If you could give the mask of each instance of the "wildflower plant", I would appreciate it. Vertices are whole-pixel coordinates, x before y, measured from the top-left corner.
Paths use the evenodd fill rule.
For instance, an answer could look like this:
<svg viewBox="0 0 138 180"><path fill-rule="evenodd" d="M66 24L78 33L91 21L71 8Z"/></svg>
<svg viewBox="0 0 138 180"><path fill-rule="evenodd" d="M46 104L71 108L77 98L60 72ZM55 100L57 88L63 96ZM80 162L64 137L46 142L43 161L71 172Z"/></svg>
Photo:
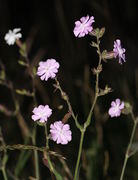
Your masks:
<svg viewBox="0 0 138 180"><path fill-rule="evenodd" d="M92 71L95 78L95 84L94 95L92 100L92 104L90 108L86 118L83 124L81 124L79 118L74 112L68 95L61 86L57 76L60 66L62 66L57 60L52 58L44 61L40 61L36 67L32 67L30 59L28 57L28 53L26 48L26 44L21 42L20 39L22 35L19 28L12 31L11 30L5 35L4 39L8 45L13 45L16 41L16 45L20 48L19 49L20 54L23 60L18 61L19 65L24 66L28 70L28 75L31 79L31 91L24 89L15 89L13 83L7 78L4 65L1 62L0 84L8 88L11 92L14 103L15 110L13 111L9 110L6 106L0 104L0 111L7 116L15 116L19 124L20 128L23 135L24 141L27 139L27 143L23 144L7 145L6 144L0 130L1 142L0 151L4 152L2 159L1 169L3 174L4 179L7 180L8 178L6 167L8 158L8 150L33 150L34 157L35 171L35 179L39 180L40 178L39 163L40 165L39 159L38 152L41 152L43 156L43 161L44 165L48 168L50 172L52 177L54 176L58 180L64 179L61 173L54 162L52 157L56 157L62 163L69 175L71 180L72 179L76 180L80 179L81 160L82 152L85 136L89 127L93 126L93 119L94 109L96 105L97 99L108 94L112 92L112 90L107 84L103 90L100 86L100 76L103 70L103 63L108 62L109 59L118 58L120 64L126 61L125 54L126 49L122 48L121 41L118 39L114 41L113 51L101 50L100 44L103 36L105 32L105 28L94 28L93 25L95 21L93 16L88 15L83 17L79 20L75 22L75 26L73 32L75 39L80 38L86 35L90 35L92 39L91 46L96 48L97 53L99 58L97 63L97 67L93 68ZM47 81L52 78L53 85L56 91L59 90L62 100L64 100L68 108L68 113L63 117L65 118L58 117L51 122L52 117L54 113L53 107L47 104L45 105L38 105L38 99L36 95L35 78L39 78L40 80L45 81L45 86L47 86ZM109 107L108 113L111 118L118 117L122 114L130 114L133 120L133 127L131 136L130 141L128 145L122 170L120 180L123 180L125 170L128 159L136 152L134 151L130 151L136 128L138 122L138 118L134 116L131 105L120 99L117 98L111 102L111 107ZM52 140L55 145L59 144L65 148L66 148L67 144L72 143L73 132L69 122L73 119L76 127L80 133L80 139L76 163L74 171L74 175L72 175L71 171L68 167L64 156L57 152L52 151L50 145L50 140ZM17 98L17 94L19 95L31 97L33 102L32 113L30 120L33 124L32 128L30 128L24 119L20 109L20 103ZM45 134L43 138L45 142L45 146L41 147L37 147L36 137L40 135L37 134L37 126L40 125L44 130ZM19 157L23 160L24 154ZM27 144L29 143L31 140L31 144Z"/></svg>

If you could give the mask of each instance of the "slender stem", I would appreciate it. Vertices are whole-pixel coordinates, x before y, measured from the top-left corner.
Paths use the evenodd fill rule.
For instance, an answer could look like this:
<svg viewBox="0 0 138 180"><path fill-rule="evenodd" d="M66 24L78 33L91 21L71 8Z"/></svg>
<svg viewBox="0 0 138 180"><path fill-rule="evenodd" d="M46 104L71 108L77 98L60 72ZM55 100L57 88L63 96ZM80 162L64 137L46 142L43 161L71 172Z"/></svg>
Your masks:
<svg viewBox="0 0 138 180"><path fill-rule="evenodd" d="M45 129L46 143L46 148L49 149L49 139L47 129L47 125L46 124L44 125ZM48 153L46 153L46 158L47 158L50 169L51 172L55 171L54 170L54 168L51 161Z"/></svg>
<svg viewBox="0 0 138 180"><path fill-rule="evenodd" d="M94 108L99 94L99 75L101 71L98 71L97 71L96 76L95 92L95 95L94 100L92 104L91 108L86 121L84 125L84 126L86 129L89 125L91 121L91 118L93 111ZM101 57L101 53L99 41L98 36L97 38L97 52L99 56L99 60L98 64L97 69L98 70L98 69L101 65L102 58Z"/></svg>
<svg viewBox="0 0 138 180"><path fill-rule="evenodd" d="M38 153L35 149L34 151L34 155L35 163L35 171L36 179L39 180L40 180L39 166L39 162ZM36 129L37 125L35 124L33 131L32 140L33 145L36 145Z"/></svg>
<svg viewBox="0 0 138 180"><path fill-rule="evenodd" d="M81 130L82 128L77 119L77 118L74 113L70 102L69 99L69 98L65 92L63 90L60 85L58 80L56 79L58 78L55 78L56 84L56 88L59 89L60 93L61 93L61 97L66 101L68 108L69 112L70 111L73 118L75 122L77 128Z"/></svg>
<svg viewBox="0 0 138 180"><path fill-rule="evenodd" d="M57 180L60 179L58 180L62 180L62 178L55 169L50 158L49 153L45 152L45 154L44 154L46 159L47 159L50 171L51 175L51 177L53 177L53 173L54 174ZM45 126L45 130L46 144L46 148L49 149L49 139L47 130L47 126L45 123L44 128Z"/></svg>
<svg viewBox="0 0 138 180"><path fill-rule="evenodd" d="M1 160L1 169L4 179L4 180L8 180L6 172L6 166L8 159L7 151L5 149L4 152L3 156ZM1 128L0 126L0 142L1 146L0 147L3 146L5 146L6 145L4 140Z"/></svg>
<svg viewBox="0 0 138 180"><path fill-rule="evenodd" d="M49 139L47 129L47 125L45 123L44 128L45 126L45 130L46 142L46 149L49 149Z"/></svg>
<svg viewBox="0 0 138 180"><path fill-rule="evenodd" d="M75 180L79 179L78 174L79 174L78 170L79 171L80 157L81 159L82 148L83 144L84 136L86 129L85 129L81 131L81 135L79 149L78 156L76 164L75 172L74 176L74 180ZM78 178L77 179L77 177L78 177Z"/></svg>
<svg viewBox="0 0 138 180"><path fill-rule="evenodd" d="M49 149L49 139L47 129L47 125L45 123L44 128L45 126L45 130L46 144L46 148ZM46 157L50 168L50 170L52 173L54 169L51 161L48 153L46 153Z"/></svg>
<svg viewBox="0 0 138 180"><path fill-rule="evenodd" d="M130 138L126 152L124 161L123 166L121 173L120 180L123 180L126 167L127 163L128 160L130 156L129 155L130 149L132 145L133 140L135 133L138 121L136 121L133 113L131 111L131 115L133 120L133 127Z"/></svg>
<svg viewBox="0 0 138 180"><path fill-rule="evenodd" d="M99 59L97 69L96 77L95 92L95 96L90 110L87 118L84 124L84 127L82 128L80 128L81 134L80 143L79 148L77 161L75 169L74 180L77 180L78 179L79 169L80 159L82 151L82 148L84 137L85 132L88 126L90 125L91 121L92 114L97 100L99 93L99 75L101 71L100 69L99 71L101 64L102 59L101 55L100 46L99 38L97 36L97 52L99 56Z"/></svg>
<svg viewBox="0 0 138 180"><path fill-rule="evenodd" d="M29 58L28 59L28 54L26 48L27 47L23 47L21 42L19 40L16 42L19 47L23 50L25 59L27 63L27 68L30 76L32 80L32 86L33 98L34 106L38 105L37 104L36 96L35 87L35 76L33 72L32 71ZM36 171L35 172L37 180L41 179L40 178L39 167L39 162L38 153L35 149L34 151L35 167ZM32 141L33 145L36 145L36 137L37 125L35 125L33 129Z"/></svg>
<svg viewBox="0 0 138 180"><path fill-rule="evenodd" d="M38 151L43 152L47 150L45 147L40 147L29 145L20 144L16 144L14 145L6 145L0 146L0 152L7 150L34 150Z"/></svg>
<svg viewBox="0 0 138 180"><path fill-rule="evenodd" d="M5 167L2 167L2 175L3 173L4 180L8 180L6 172Z"/></svg>

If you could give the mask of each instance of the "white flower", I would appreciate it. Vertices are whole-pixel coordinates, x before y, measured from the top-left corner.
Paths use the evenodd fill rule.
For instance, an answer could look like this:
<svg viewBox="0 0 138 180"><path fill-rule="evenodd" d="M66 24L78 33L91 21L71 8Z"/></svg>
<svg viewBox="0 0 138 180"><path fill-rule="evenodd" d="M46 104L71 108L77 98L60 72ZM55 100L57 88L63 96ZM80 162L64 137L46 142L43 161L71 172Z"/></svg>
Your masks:
<svg viewBox="0 0 138 180"><path fill-rule="evenodd" d="M22 36L22 34L18 32L22 30L20 28L16 28L12 30L9 30L7 34L6 34L4 38L7 44L10 45L14 45L15 41L21 38Z"/></svg>

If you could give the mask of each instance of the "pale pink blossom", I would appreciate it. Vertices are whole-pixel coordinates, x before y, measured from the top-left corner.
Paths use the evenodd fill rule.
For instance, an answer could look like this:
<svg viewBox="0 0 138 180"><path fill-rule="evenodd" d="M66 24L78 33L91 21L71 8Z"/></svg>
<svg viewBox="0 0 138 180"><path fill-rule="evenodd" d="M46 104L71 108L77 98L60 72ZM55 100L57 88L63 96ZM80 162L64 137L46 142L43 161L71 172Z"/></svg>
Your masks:
<svg viewBox="0 0 138 180"><path fill-rule="evenodd" d="M114 49L113 50L115 58L118 57L119 58L119 62L121 65L123 61L126 62L125 58L125 54L126 50L127 49L123 48L122 49L121 42L118 38L115 42L114 40Z"/></svg>
<svg viewBox="0 0 138 180"><path fill-rule="evenodd" d="M10 45L14 45L15 41L21 38L22 36L21 32L20 34L21 29L20 28L16 28L12 30L9 30L7 34L6 34L4 38L7 44Z"/></svg>
<svg viewBox="0 0 138 180"><path fill-rule="evenodd" d="M72 136L72 132L71 132L69 124L65 124L61 121L58 121L54 122L54 123L50 125L50 134L51 132L50 136L53 141L56 141L57 144L67 144L70 140L71 142Z"/></svg>
<svg viewBox="0 0 138 180"><path fill-rule="evenodd" d="M92 15L90 18L88 14L86 17L83 17L79 20L81 21L76 21L75 23L75 27L73 31L75 36L78 37L83 37L93 30L93 25L92 27L93 22L95 22L94 18Z"/></svg>
<svg viewBox="0 0 138 180"><path fill-rule="evenodd" d="M52 79L56 77L56 73L58 72L59 65L60 66L58 62L54 59L47 59L46 61L42 61L39 63L38 72L37 70L37 75L41 77L40 78L41 80L45 80L46 81L50 78Z"/></svg>
<svg viewBox="0 0 138 180"><path fill-rule="evenodd" d="M35 114L32 115L32 119L35 121L38 121L42 123L47 122L48 118L51 116L52 112L52 111L49 107L48 105L43 106L45 105L39 105L39 106L34 108L32 112Z"/></svg>
<svg viewBox="0 0 138 180"><path fill-rule="evenodd" d="M117 117L121 115L121 111L124 107L124 102L121 102L120 99L116 99L116 100L111 102L111 106L108 112L111 117Z"/></svg>

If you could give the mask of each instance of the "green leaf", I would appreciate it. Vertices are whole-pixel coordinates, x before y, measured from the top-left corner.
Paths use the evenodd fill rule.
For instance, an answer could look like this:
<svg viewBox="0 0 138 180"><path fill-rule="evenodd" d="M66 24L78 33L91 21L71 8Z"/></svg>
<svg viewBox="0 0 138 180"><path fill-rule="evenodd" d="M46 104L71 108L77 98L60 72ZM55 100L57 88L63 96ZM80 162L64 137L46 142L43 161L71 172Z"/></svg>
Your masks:
<svg viewBox="0 0 138 180"><path fill-rule="evenodd" d="M22 66L27 66L29 65L25 62L21 60L18 60L18 63Z"/></svg>
<svg viewBox="0 0 138 180"><path fill-rule="evenodd" d="M25 53L26 49L26 43L23 43L22 45L22 49Z"/></svg>
<svg viewBox="0 0 138 180"><path fill-rule="evenodd" d="M28 151L24 150L25 151L22 151L19 157L17 164L16 163L15 174L17 176L19 176L23 170L26 164L32 153L30 152L32 151Z"/></svg>
<svg viewBox="0 0 138 180"><path fill-rule="evenodd" d="M22 49L20 49L19 52L23 57L26 57L26 54L24 50Z"/></svg>
<svg viewBox="0 0 138 180"><path fill-rule="evenodd" d="M27 57L26 49L26 45L27 44L23 43L19 51L20 53L23 57Z"/></svg>
<svg viewBox="0 0 138 180"><path fill-rule="evenodd" d="M5 167L8 160L8 155L6 154L5 153L2 161L2 165Z"/></svg>
<svg viewBox="0 0 138 180"><path fill-rule="evenodd" d="M34 94L25 89L16 89L16 93L22 95L31 96L31 98Z"/></svg>
<svg viewBox="0 0 138 180"><path fill-rule="evenodd" d="M37 72L36 67L33 67L32 71L34 76L36 75L36 70Z"/></svg>
<svg viewBox="0 0 138 180"><path fill-rule="evenodd" d="M98 47L97 43L96 43L92 41L90 45L93 47L97 47L96 48Z"/></svg>
<svg viewBox="0 0 138 180"><path fill-rule="evenodd" d="M134 142L131 146L129 154L129 157L133 155L138 152L138 142Z"/></svg>
<svg viewBox="0 0 138 180"><path fill-rule="evenodd" d="M56 178L56 180L63 180L62 176L54 169L53 172Z"/></svg>
<svg viewBox="0 0 138 180"><path fill-rule="evenodd" d="M1 80L5 80L6 75L4 70L2 69L0 72L0 78Z"/></svg>

